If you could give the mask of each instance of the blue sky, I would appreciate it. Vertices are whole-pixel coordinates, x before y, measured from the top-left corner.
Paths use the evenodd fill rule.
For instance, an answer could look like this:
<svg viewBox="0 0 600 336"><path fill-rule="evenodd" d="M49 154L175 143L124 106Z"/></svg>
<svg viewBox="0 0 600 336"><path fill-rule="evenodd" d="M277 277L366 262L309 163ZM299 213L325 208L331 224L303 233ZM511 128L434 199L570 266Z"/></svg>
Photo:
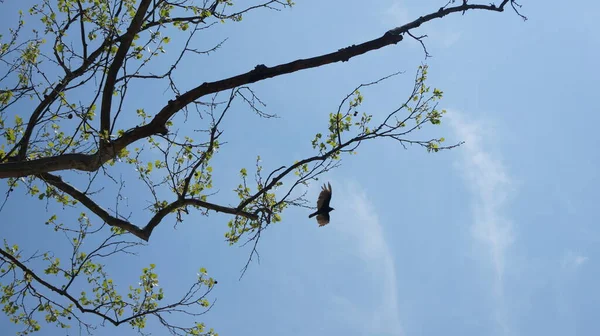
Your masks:
<svg viewBox="0 0 600 336"><path fill-rule="evenodd" d="M332 222L320 229L303 208L285 211L283 222L267 229L259 245L261 264L254 263L241 281L237 279L248 255L248 248L229 247L223 240L227 219L226 215L192 216L175 229L167 222L158 229L138 257L112 261L111 266L123 289L136 282L140 268L156 262L163 289L174 295L193 280L199 267L205 267L219 282L212 296L217 303L202 320L222 335L425 335L597 335L600 329L595 319L600 302L595 280L599 277L600 233L596 208L600 158L596 128L600 120L596 99L600 78L596 59L600 49L597 20L600 4L590 1L571 2L523 2L522 12L530 18L526 23L510 11L501 14L478 12L456 15L424 25L414 34L427 34L426 45L433 58L428 59L430 84L445 91L442 107L449 111L441 126L428 130L451 141L467 141L462 147L433 155L415 147L405 150L396 143L383 140L361 146L358 156L344 158L342 167L322 177L334 187ZM341 64L312 69L252 85L267 106L266 112L279 114L279 119L262 120L240 105L225 123L227 145L215 160L215 184L224 192L234 187L240 167L251 167L259 154L268 170L311 154L311 136L326 129L328 116L354 87L400 70L407 73L364 91L366 111L380 117L404 99L423 54L420 44L407 40ZM229 36L227 43L213 56L184 61L191 71L179 74L183 88L241 73L261 63L268 66L321 54L380 36L383 32L439 8L446 1L376 1L365 7L365 1L330 2L299 0L291 11L254 11L242 23L221 25L206 37L206 45ZM43 222L48 216L23 209L42 206L40 201L14 197L3 215L0 236L27 249L60 248L59 236L49 240ZM171 97L138 93L137 99L157 104ZM46 326L42 335L63 335L62 331ZM4 317L0 317L2 330L16 330ZM110 335L118 331L107 326L95 335ZM316 200L319 185L309 188L309 197ZM120 335L135 334L126 325L118 329ZM0 12L4 22L11 11ZM165 331L151 326L157 336Z"/></svg>

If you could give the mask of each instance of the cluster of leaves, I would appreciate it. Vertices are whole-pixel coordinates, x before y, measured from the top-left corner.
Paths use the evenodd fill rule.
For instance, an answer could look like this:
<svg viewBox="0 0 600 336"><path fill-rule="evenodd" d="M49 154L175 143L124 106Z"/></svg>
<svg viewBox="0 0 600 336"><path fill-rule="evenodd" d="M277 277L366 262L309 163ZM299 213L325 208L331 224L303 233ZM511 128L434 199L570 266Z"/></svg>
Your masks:
<svg viewBox="0 0 600 336"><path fill-rule="evenodd" d="M96 123L110 66L118 55L120 43L127 38L128 29L136 17L139 1L42 1L30 8L27 15L20 11L17 27L0 36L0 58L6 67L0 68L0 152L0 163L56 157L72 153L90 154L96 152L101 142L114 140L124 135L125 128L117 123L126 102L127 91L134 79L147 81L166 79L175 94L179 92L172 76L184 53L204 53L186 48L194 35L214 22L241 21L243 12L225 13L235 5L230 1L213 1L198 5L192 2L153 1L124 58L124 64L111 92L113 103L111 128L100 131ZM9 246L7 241L0 251L1 304L10 320L23 326L22 334L40 330L40 319L63 328L71 328L73 320L81 328L92 330L94 325L82 317L86 314L98 316L115 325L126 323L142 332L149 316L155 316L171 333L192 335L215 334L198 321L190 327L171 325L167 317L184 309L194 317L211 308L207 296L216 283L203 269L181 300L164 304L166 294L159 286L155 265L142 269L139 286L130 286L128 291L121 291L110 276L105 259L123 253L129 253L141 243L125 239L127 230L117 226L92 228L89 216L83 213L77 218L78 228L66 223L54 213L46 222L54 231L69 235L72 254L66 261L50 252L25 257L17 245ZM103 167L104 177L117 183L118 199L122 199L123 183L112 177L108 167L120 169L122 164L132 165L138 177L149 189L154 198L151 208L155 214L162 212L182 214L179 207L166 208L172 203L165 200L168 192L174 193L178 200L186 198L206 203L212 184L212 168L210 160L219 147L218 121L213 117L213 123L203 131L211 134L210 140L199 143L186 134L180 142L176 133L147 138L148 147L123 148ZM68 173L61 177L45 174L5 179L8 186L7 197L23 186L28 195L46 202L46 208L54 209L50 202L75 210L82 199L86 208L98 182L96 173L89 174L88 185L75 197L61 186L70 182ZM187 43L179 53L169 53L175 60L164 73L156 75L144 71L156 57L169 54L167 49L174 31L189 33ZM137 114L142 126L154 116L141 105ZM31 24L33 34L24 34L26 15L39 21ZM81 249L83 240L98 246L86 251ZM210 116L219 104L208 103ZM193 203L189 205L206 212L207 208ZM100 191L106 187L106 182L101 182ZM116 212L115 218L123 220Z"/></svg>
<svg viewBox="0 0 600 336"><path fill-rule="evenodd" d="M159 279L154 263L143 269L138 286L131 286L125 295L121 294L113 280L109 275L105 264L99 260L105 259L113 255L124 253L128 254L141 243L124 240L125 233L113 228L111 235L90 251L83 251L82 244L87 236L101 231L104 226L94 230L87 214L83 213L79 217L79 229L71 229L59 222L57 216L52 216L46 224L54 226L55 230L63 233L68 237L72 252L66 263L50 252L37 253L27 258L23 258L23 253L17 245L10 246L4 241L4 248L0 250L0 278L5 285L1 285L0 300L3 312L15 323L23 325L23 329L19 334L25 335L40 329L39 316L47 323L52 323L61 328L68 329L72 327L72 320L76 321L80 327L91 331L96 327L80 318L78 312L88 313L98 316L114 325L127 324L141 332L145 329L148 316L154 315L174 334L200 335L205 332L205 326L199 321L188 327L171 325L163 316L180 312L179 308L188 307L188 314L198 316L210 310L211 304L206 297L218 282L207 275L207 270L201 267L196 280L179 301L164 304L165 294L159 286ZM41 261L46 266L42 275L34 272L33 268ZM212 328L208 334L215 334Z"/></svg>
<svg viewBox="0 0 600 336"><path fill-rule="evenodd" d="M413 88L406 101L396 109L383 115L377 123L373 123L374 113L359 112L365 99L361 89L377 84L399 74L397 73L367 84L363 84L356 88L342 100L336 113L329 113L329 122L327 134L317 133L310 144L316 152L314 156L298 161L288 167L283 166L271 172L265 180L262 175L263 167L259 156L256 162L255 185L250 184L247 168L241 168L240 173L242 181L235 190L241 202L241 210L258 215L256 217L236 216L227 223L230 229L226 234L226 239L232 244L237 243L241 237L248 234L248 241L255 241L255 247L261 233L268 225L281 221L281 213L290 205L309 207L309 201L304 198L305 193L299 196L289 197L298 186L308 186L310 181L318 180L319 176L339 165L343 154L356 154L356 150L363 141L376 138L389 138L399 142L403 145L414 144L424 147L428 152L435 152L461 145L442 146L443 138L435 138L427 140L416 140L409 137L412 132L423 127L427 124L439 125L445 110L437 110L437 104L444 94L438 89L432 89L426 84L428 65L420 65L417 70ZM288 183L288 187L284 188L284 180L292 170L296 177Z"/></svg>
<svg viewBox="0 0 600 336"><path fill-rule="evenodd" d="M149 0L41 0L25 14L20 11L16 27L0 37L0 175L7 183L5 203L16 190L46 203L46 209L70 209L49 217L45 224L68 238L72 253L65 258L49 252L25 257L23 251L7 242L0 249L0 302L11 321L22 325L24 334L39 330L41 319L67 329L73 320L88 332L96 326L83 316L95 316L114 325L128 324L142 333L151 315L173 334L214 334L198 321L188 327L171 324L167 317L178 312L196 317L211 308L206 296L216 283L203 268L183 298L164 305L167 295L159 286L156 264L143 268L139 284L123 292L110 275L107 258L133 252L168 215L180 224L191 209L207 216L211 210L233 216L224 235L231 245L245 237L255 243L248 264L251 260L262 231L271 224L281 222L283 210L292 206L309 207L305 186L339 165L343 154L353 154L362 141L387 137L403 144L417 144L432 152L450 148L441 146L444 139L414 140L409 135L429 123L438 125L445 111L436 109L443 92L426 86L427 66L419 67L413 92L398 109L385 114L364 112L362 89L390 77L359 86L343 99L336 112L329 114L327 130L314 136L312 155L268 172L258 156L253 179L245 168L240 170L241 182L230 195L239 197L236 207L214 204L213 175L220 172L214 159L224 146L223 122L236 97L263 119L272 116L262 111L264 104L246 84L273 77L350 58L403 40L401 35L425 22L468 9L502 11L508 0L500 6L463 4L452 7L450 2L434 13L387 33L381 38L333 53L269 68L263 65L245 74L181 90L178 85L182 70L177 68L183 57L205 55L219 48L222 42L203 50L193 48L195 35L221 22L239 22L247 12L261 8L280 10L295 4L290 0L258 0L257 4L239 3L228 0L183 1ZM130 90L140 83L147 95L162 84L174 98L157 110L156 103L133 99ZM147 225L134 225L131 214L123 216L132 200L136 220L147 220ZM35 20L30 33L24 33L26 15ZM112 198L117 202L112 210L99 202ZM227 98L218 102L219 92L231 91ZM142 201L147 201L147 212L140 211ZM128 198L125 191L132 191L136 197ZM110 197L101 199L96 195L101 192ZM172 38L176 33L184 39Z"/></svg>
<svg viewBox="0 0 600 336"><path fill-rule="evenodd" d="M397 75L397 73L374 82L361 85L345 98L340 105L336 113L329 113L329 123L328 132L326 136L321 133L317 133L312 141L312 147L319 150L319 154L329 156L333 159L340 159L340 154L345 152L351 154L356 154L355 150L362 141L375 138L391 138L399 142L404 146L408 144L416 144L424 147L430 152L434 152L455 147L459 144L446 147L441 145L445 141L444 137L427 140L413 140L405 137L412 132L423 127L428 123L440 126L442 117L446 110L439 110L437 105L443 96L443 92L437 88L431 89L427 82L428 65L422 65L418 67L414 83L413 89L408 98L401 106L389 113L384 114L385 118L378 125L372 125L373 114L358 111L364 101L364 97L361 92L361 88L370 86ZM296 174L301 174L308 172L308 166L302 165ZM347 109L342 113L343 104L347 102ZM352 135L348 138L343 135L348 133Z"/></svg>
<svg viewBox="0 0 600 336"><path fill-rule="evenodd" d="M156 75L142 73L156 57L165 53L173 31L190 31L188 43L197 31L211 25L210 19L222 22L228 21L240 21L244 11L226 14L228 7L234 7L233 1L216 1L201 6L185 1L175 3L164 1L153 2L145 21L136 33L124 58L124 62L129 70L116 78L112 93L119 102L119 109L114 111L113 128L100 131L94 122L102 92L99 88L106 82L106 75L119 50L119 44L128 34L128 28L135 18L138 2L133 0L109 1L78 1L62 0L57 2L44 1L31 7L28 12L32 18L37 18L42 25L33 24L33 37L25 40L21 38L25 24L24 14L20 12L17 28L9 30L9 37L6 42L0 37L0 58L9 66L0 77L0 134L4 140L0 145L0 162L5 162L19 150L27 154L28 159L54 156L66 153L90 153L96 150L99 140L121 136L124 129L114 129L131 80L157 80L168 78L174 91L178 91L171 77L179 61L186 52L203 53L185 47L166 72ZM24 107L23 97L40 101L27 121L21 115L7 109L12 106ZM63 71L62 76L56 72L56 65ZM143 118L150 117L139 108ZM26 141L26 150L21 149ZM47 41L52 41L52 45L47 45Z"/></svg>
<svg viewBox="0 0 600 336"><path fill-rule="evenodd" d="M257 218L250 218L243 216L236 216L228 222L229 231L225 233L225 237L231 245L237 243L242 236L251 233L256 233L249 239L253 240L258 238L261 230L272 224L280 222L282 219L281 214L293 201L286 198L278 198L276 194L277 190L283 186L283 182L273 179L273 172L264 180L263 173L263 167L261 163L261 157L257 156L256 162L255 183L255 188L251 189L246 167L240 170L240 176L242 181L235 190L240 200L242 210L250 213L257 214Z"/></svg>

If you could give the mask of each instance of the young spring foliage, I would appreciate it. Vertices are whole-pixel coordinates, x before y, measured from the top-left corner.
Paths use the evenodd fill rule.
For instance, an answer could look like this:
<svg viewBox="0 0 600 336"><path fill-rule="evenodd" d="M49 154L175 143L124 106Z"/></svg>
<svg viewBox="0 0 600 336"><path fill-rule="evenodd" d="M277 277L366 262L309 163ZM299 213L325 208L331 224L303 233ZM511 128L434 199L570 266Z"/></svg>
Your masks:
<svg viewBox="0 0 600 336"><path fill-rule="evenodd" d="M257 10L282 9L295 5L292 1L258 0L250 3L226 0L192 1L115 0L40 0L11 18L15 26L0 33L0 177L6 184L0 217L15 198L20 208L47 214L36 229L57 247L54 251L36 251L37 246L26 246L32 225L26 228L20 241L4 241L0 249L0 306L10 321L18 325L23 335L41 330L44 324L90 332L101 323L128 326L144 334L151 319L173 335L216 335L197 319L212 306L208 296L217 284L202 267L181 298L160 287L160 264L151 264L140 271L139 280L120 284L111 267L132 253L141 252L159 225L182 224L191 214L193 223L216 212L229 216L222 230L228 243L255 242L249 260L253 259L262 230L285 219L284 212L291 207L312 208L313 202L305 199L306 186L340 165L343 156L354 154L364 141L394 140L402 146L417 145L432 153L455 146L443 146L444 137L421 139L423 127L440 124L445 111L437 106L443 92L426 85L428 66L419 66L412 91L392 111L369 111L367 89L397 74L352 89L333 112L322 111L321 131L306 140L307 154L290 162L274 162L278 158L267 158L263 163L259 152L254 167L237 169L235 176L219 176L232 185L214 186L217 176L228 171L216 158L228 155L227 121L235 119L234 102L240 102L269 126L265 105L249 85L256 82L302 70L345 61L362 54L399 43L414 28L438 18L477 9L502 13L509 0L498 5L451 2L404 26L394 28L377 38L326 54L273 66L258 65L248 72L210 82L194 69L197 83L181 85L181 76L190 76L182 60L189 58L202 69L202 57L217 52L225 41L207 46L205 36L225 23L242 24L243 17ZM149 99L136 99L136 90Z"/></svg>

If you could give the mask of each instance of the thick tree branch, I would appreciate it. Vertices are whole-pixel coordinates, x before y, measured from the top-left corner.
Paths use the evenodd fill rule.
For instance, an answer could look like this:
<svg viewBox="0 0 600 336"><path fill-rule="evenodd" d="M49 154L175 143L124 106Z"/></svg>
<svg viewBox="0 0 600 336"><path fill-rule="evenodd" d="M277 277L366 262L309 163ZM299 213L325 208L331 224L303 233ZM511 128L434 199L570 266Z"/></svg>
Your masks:
<svg viewBox="0 0 600 336"><path fill-rule="evenodd" d="M102 134L104 132L108 133L110 129L110 121L113 93L118 73L121 68L133 41L134 37L138 34L142 25L147 11L152 1L153 0L142 0L134 17L131 22L126 34L123 37L112 63L109 67L102 96L101 115L101 125L100 129Z"/></svg>
<svg viewBox="0 0 600 336"><path fill-rule="evenodd" d="M86 171L95 171L103 164L117 155L120 151L138 140L154 135L168 133L166 122L174 115L189 104L206 95L290 73L342 61L347 61L352 58L377 49L400 42L404 33L420 26L424 23L454 13L477 9L502 12L505 6L510 0L503 0L499 6L462 3L454 7L443 7L439 10L400 27L394 28L380 37L358 45L353 45L331 53L307 59L302 59L272 67L260 65L253 70L243 74L214 82L206 82L171 101L158 112L150 123L130 130L114 141L108 146L93 154L67 154L58 156L27 161L11 162L0 164L0 178L19 177L49 172L72 169ZM110 121L109 105L102 104L102 124L108 128ZM112 94L112 90L108 91L105 86L105 94ZM125 43L124 37L121 44Z"/></svg>

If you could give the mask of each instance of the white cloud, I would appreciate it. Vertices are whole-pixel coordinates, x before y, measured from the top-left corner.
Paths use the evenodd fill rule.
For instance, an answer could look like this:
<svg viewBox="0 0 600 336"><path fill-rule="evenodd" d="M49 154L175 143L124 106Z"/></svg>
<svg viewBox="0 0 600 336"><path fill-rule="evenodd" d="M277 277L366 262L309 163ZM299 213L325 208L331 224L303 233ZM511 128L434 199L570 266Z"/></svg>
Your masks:
<svg viewBox="0 0 600 336"><path fill-rule="evenodd" d="M586 262L589 258L584 256L576 256L574 260L575 265L578 266L579 266Z"/></svg>
<svg viewBox="0 0 600 336"><path fill-rule="evenodd" d="M458 167L464 175L468 186L473 194L473 201L472 205L474 220L472 228L475 238L488 247L497 281L501 282L504 275L507 249L514 242L513 225L512 221L505 216L503 207L510 193L514 191L514 183L507 173L501 161L490 152L484 149L484 134L492 134L484 129L483 125L478 123L465 121L459 113L451 112L448 117L459 139L466 142L457 151L462 153L462 159Z"/></svg>
<svg viewBox="0 0 600 336"><path fill-rule="evenodd" d="M461 36L461 33L457 32L449 31L440 32L442 31L436 31L435 33L437 40L440 40L443 47L446 48L450 47L460 40Z"/></svg>
<svg viewBox="0 0 600 336"><path fill-rule="evenodd" d="M456 151L462 153L462 159L458 165L472 194L473 223L471 229L478 246L484 245L494 274L493 293L497 300L497 318L499 326L504 334L509 333L507 318L508 311L504 308L503 299L503 282L506 266L507 253L510 246L514 241L514 235L513 222L506 216L504 208L507 199L515 189L514 183L502 163L484 144L486 140L485 135L489 136L494 133L479 123L465 120L459 113L453 112L447 114L457 136L466 143Z"/></svg>
<svg viewBox="0 0 600 336"><path fill-rule="evenodd" d="M589 260L589 258L578 253L572 251L568 251L563 257L561 261L561 265L563 269L576 269L580 267L584 264Z"/></svg>
<svg viewBox="0 0 600 336"><path fill-rule="evenodd" d="M408 23L410 18L407 11L405 7L401 6L399 2L394 2L391 6L387 7L384 11L383 20L384 25L392 25L393 27L402 25Z"/></svg>
<svg viewBox="0 0 600 336"><path fill-rule="evenodd" d="M370 284L376 293L375 301L378 305L374 307L368 307L350 297L335 296L331 299L336 308L351 322L360 321L362 327L370 334L401 335L402 331L399 311L396 270L392 253L385 238L384 230L373 207L364 191L354 184L344 184L332 181L333 192L335 200L333 207L337 209L332 214L336 222L324 228L335 230L339 232L340 236L353 242L353 244L347 244L347 254L353 254L364 263L365 274L371 273L374 283Z"/></svg>

